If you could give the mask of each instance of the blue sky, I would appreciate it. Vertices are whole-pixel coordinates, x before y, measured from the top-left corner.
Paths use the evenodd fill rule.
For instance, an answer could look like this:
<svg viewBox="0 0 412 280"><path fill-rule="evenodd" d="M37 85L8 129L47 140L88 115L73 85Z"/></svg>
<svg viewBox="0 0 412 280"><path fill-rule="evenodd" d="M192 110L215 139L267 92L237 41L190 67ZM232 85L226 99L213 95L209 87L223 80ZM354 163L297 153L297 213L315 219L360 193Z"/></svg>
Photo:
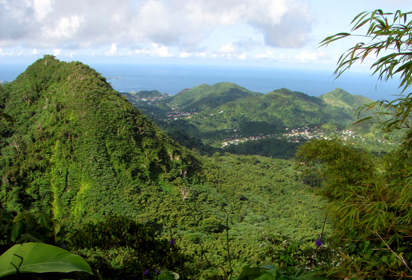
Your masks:
<svg viewBox="0 0 412 280"><path fill-rule="evenodd" d="M350 30L349 24L355 15L363 11L369 11L379 8L392 13L398 9L405 12L411 10L410 0L348 0L344 1L322 0L115 0L0 0L0 64L20 63L29 65L45 54L53 54L59 59L68 61L77 60L87 63L147 63L252 65L256 66L325 69L334 69L338 56L356 42L350 39L331 45L326 48L317 48L319 42L329 35ZM354 70L367 71L371 60Z"/></svg>

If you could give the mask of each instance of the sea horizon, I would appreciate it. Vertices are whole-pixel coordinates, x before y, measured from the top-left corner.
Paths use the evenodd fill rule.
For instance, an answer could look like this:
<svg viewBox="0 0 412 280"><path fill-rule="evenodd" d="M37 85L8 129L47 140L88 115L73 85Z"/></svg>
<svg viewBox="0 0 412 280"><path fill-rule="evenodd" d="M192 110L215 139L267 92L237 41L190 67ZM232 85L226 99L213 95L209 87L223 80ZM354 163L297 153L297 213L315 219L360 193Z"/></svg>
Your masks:
<svg viewBox="0 0 412 280"><path fill-rule="evenodd" d="M107 80L116 91L123 92L146 90L154 90L173 95L186 88L192 88L201 84L213 84L221 82L231 82L255 92L267 93L277 89L283 88L304 93L311 96L319 96L327 93L338 87L354 95L361 95L374 100L382 99L391 100L396 99L401 92L398 88L399 83L396 79L385 82L378 81L376 77L367 72L347 72L337 79L333 75L333 71L326 70L290 69L250 66L204 65L182 65L160 64L88 64L106 78L118 78ZM12 81L28 67L28 65L14 64L0 66L0 81Z"/></svg>

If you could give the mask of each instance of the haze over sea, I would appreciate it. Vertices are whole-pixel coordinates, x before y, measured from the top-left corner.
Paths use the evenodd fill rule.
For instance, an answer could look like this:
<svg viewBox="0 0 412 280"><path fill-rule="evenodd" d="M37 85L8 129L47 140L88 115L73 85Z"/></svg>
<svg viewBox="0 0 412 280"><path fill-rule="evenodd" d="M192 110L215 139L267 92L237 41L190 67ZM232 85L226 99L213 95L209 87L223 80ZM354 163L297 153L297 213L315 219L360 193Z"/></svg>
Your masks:
<svg viewBox="0 0 412 280"><path fill-rule="evenodd" d="M285 88L295 91L299 91L312 96L318 96L331 91L339 87L352 94L365 96L373 100L382 99L393 100L402 92L397 88L399 84L397 79L384 82L377 82L377 76L370 76L370 72L347 72L336 80L332 77L333 71L327 70L293 69L284 69L264 67L208 65L193 65L129 64L90 64L96 71L107 77L123 77L118 79L108 79L115 90L127 92L145 90L155 90L173 95L186 88L191 88L204 83L211 85L220 82L230 82L235 83L249 90L265 93L281 88ZM4 65L0 66L0 81L12 81L26 69L27 65Z"/></svg>

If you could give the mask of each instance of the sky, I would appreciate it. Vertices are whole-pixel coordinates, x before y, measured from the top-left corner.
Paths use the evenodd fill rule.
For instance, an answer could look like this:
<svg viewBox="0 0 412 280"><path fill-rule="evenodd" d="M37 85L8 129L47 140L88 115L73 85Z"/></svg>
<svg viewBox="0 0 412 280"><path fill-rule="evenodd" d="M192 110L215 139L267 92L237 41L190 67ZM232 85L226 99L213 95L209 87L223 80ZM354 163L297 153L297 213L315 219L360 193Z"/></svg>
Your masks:
<svg viewBox="0 0 412 280"><path fill-rule="evenodd" d="M76 60L86 63L118 64L135 63L231 65L320 69L334 69L339 56L359 39L348 39L318 49L319 42L326 37L337 33L350 31L350 23L355 16L361 12L379 9L389 12L400 10L404 12L412 10L411 0L348 0L344 1L328 0L115 0L0 0L0 64L30 64L47 54L54 54L59 60L69 61ZM361 65L357 66L355 71L368 71L373 58Z"/></svg>

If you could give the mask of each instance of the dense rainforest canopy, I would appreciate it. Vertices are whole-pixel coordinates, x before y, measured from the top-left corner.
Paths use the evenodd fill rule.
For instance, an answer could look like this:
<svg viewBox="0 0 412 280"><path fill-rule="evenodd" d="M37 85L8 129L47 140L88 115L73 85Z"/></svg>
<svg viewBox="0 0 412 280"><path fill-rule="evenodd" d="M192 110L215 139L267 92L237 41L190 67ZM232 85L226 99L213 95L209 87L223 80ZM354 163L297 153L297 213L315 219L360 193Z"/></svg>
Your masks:
<svg viewBox="0 0 412 280"><path fill-rule="evenodd" d="M59 61L50 56L46 56L31 66L13 82L5 85L1 95L4 111L15 119L14 123L4 124L1 128L1 202L10 210L52 211L56 218L69 218L69 213L73 221L77 219L105 213L123 213L137 210L129 198L139 191L140 185L155 181L173 181L180 177L183 172L190 177L200 170L198 160L187 150L176 144L171 140L128 102L112 89L105 79L89 67L77 62L67 63ZM85 210L84 205L95 205Z"/></svg>
<svg viewBox="0 0 412 280"><path fill-rule="evenodd" d="M264 257L266 236L276 234L313 242L317 232L322 228L322 201L314 195L304 192L306 188L289 162L262 157L217 153L210 157L202 157L176 143L118 93L94 70L79 62L61 62L51 56L46 56L32 65L14 81L1 87L2 112L13 117L14 122L1 120L1 205L8 211L39 213L43 211L57 221L66 230L51 240L65 240L64 232L71 234L75 228L87 235L88 224L101 222L115 214L127 216L148 227L153 227L158 236L172 236L178 245L184 247L187 276L195 273L194 279L220 273L218 266L228 269L225 230L226 210L230 217L229 230L231 237L231 257L233 268L237 271L252 257L257 264ZM92 264L93 270L99 267L109 275L135 275L137 268L133 263L122 268L122 259L139 260L140 268L142 258L121 246L113 252L101 244L98 250L89 243L90 247L72 247ZM21 231L14 232L12 243L37 240L47 242L51 237L39 238L39 232L45 231L45 225L24 226L24 221L14 220L14 227L22 227ZM102 269L102 250L109 250L112 257L110 268ZM151 261L150 266L160 269L161 263ZM318 215L308 215L307 208ZM120 219L118 223L131 223Z"/></svg>

